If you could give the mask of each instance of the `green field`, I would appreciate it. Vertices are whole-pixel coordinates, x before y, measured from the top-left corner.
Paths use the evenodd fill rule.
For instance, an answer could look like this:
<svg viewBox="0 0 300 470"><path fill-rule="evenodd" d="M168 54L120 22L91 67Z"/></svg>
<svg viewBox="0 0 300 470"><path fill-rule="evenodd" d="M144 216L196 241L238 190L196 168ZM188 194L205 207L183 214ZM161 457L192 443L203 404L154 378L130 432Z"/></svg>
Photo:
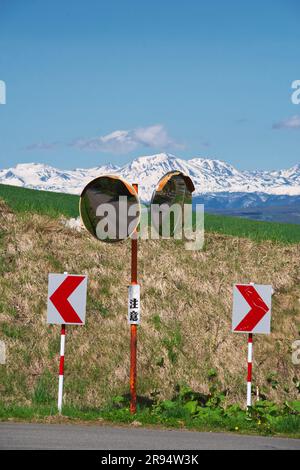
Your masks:
<svg viewBox="0 0 300 470"><path fill-rule="evenodd" d="M78 212L79 196L45 191L41 191L0 184L0 198L6 202L10 208L17 212L29 212L38 213L44 215L48 215L52 217L57 217L63 215L67 217L78 217Z"/></svg>
<svg viewBox="0 0 300 470"><path fill-rule="evenodd" d="M0 185L0 199L3 199L15 212L30 212L48 215L52 217L58 217L62 215L68 217L78 217L78 209L79 197L75 195L28 189L5 185ZM261 222L234 217L205 214L205 227L206 231L235 236L251 238L257 241L270 240L283 243L300 243L300 225L265 222Z"/></svg>

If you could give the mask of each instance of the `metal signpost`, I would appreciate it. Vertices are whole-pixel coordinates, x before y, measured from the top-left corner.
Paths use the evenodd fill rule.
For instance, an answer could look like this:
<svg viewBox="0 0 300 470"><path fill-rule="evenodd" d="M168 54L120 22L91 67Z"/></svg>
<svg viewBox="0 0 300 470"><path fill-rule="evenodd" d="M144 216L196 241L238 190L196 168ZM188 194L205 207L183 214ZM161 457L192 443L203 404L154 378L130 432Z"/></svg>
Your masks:
<svg viewBox="0 0 300 470"><path fill-rule="evenodd" d="M80 214L82 222L91 235L100 241L110 243L119 242L131 237L131 283L128 289L128 322L130 326L130 407L130 412L135 414L137 403L136 385L137 369L137 327L140 322L140 287L137 280L138 234L137 229L140 219L141 210L139 201L137 184L132 185L116 175L103 175L91 181L83 190L80 199ZM160 180L156 189L153 194L151 202L156 205L163 204L170 206L175 203L183 209L185 203L191 203L191 195L194 190L194 186L190 178L179 171L175 171L167 174ZM139 216L128 216L133 205L139 205ZM182 229L182 224L175 220L171 237L175 234L175 229ZM159 218L157 230L161 231L162 218Z"/></svg>
<svg viewBox="0 0 300 470"><path fill-rule="evenodd" d="M81 195L80 204L80 213L83 223L89 232L96 238L101 241L109 243L119 242L131 238L131 283L128 294L128 321L130 325L131 334L130 343L130 393L131 397L130 406L131 413L136 413L136 408L137 396L136 392L137 348L137 326L140 321L140 287L137 282L137 259L138 239L137 228L140 218L140 207L138 195L138 184L132 185L115 175L109 176L104 175L90 182L84 189ZM111 225L111 230L106 237L100 236L99 224L103 223L105 210L100 209L105 207L108 213L109 205L116 209L116 217L114 221ZM138 207L139 211L138 217L129 216L129 210L135 203ZM106 216L105 224L109 225L110 219ZM121 198L126 196L126 201L122 202Z"/></svg>
<svg viewBox="0 0 300 470"><path fill-rule="evenodd" d="M128 290L128 319L130 326L130 398L131 396L130 405L130 411L133 415L136 411L137 398L136 389L137 365L137 326L140 322L140 287L137 280L137 272L138 250L137 230L135 230L132 236L131 243L131 284ZM133 186L138 194L138 185L134 184Z"/></svg>
<svg viewBox="0 0 300 470"><path fill-rule="evenodd" d="M273 292L272 286L268 285L259 285L253 283L249 284L235 284L233 290L233 304L232 327L232 331L238 333L248 333L248 363L247 386L247 407L251 407L252 403L251 391L252 387L253 337L253 333L264 334L270 334L271 330L271 300Z"/></svg>

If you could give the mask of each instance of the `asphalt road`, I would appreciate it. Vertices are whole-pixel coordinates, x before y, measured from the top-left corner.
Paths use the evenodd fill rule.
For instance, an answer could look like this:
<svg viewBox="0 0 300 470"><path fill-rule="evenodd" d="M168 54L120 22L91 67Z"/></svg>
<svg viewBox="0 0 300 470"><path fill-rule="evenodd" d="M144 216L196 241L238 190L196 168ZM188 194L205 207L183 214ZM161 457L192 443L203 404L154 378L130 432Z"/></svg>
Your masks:
<svg viewBox="0 0 300 470"><path fill-rule="evenodd" d="M65 425L43 424L0 423L0 449L84 449L107 450L135 450L139 449L146 450L199 450L210 449L214 450L221 449L281 450L290 449L300 450L300 440L281 438L275 438L252 436L245 436L217 433L208 433L172 430L165 430L137 428L114 427L103 425Z"/></svg>

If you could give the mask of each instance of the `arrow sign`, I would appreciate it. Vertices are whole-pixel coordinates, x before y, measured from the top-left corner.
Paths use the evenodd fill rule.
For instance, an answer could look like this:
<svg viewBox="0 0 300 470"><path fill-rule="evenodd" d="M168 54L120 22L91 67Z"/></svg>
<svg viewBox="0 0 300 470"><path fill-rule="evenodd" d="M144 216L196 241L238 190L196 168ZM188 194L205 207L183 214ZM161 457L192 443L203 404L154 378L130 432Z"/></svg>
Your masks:
<svg viewBox="0 0 300 470"><path fill-rule="evenodd" d="M83 275L53 274L49 274L48 295L48 301L47 322L51 324L74 324L81 325L85 323L86 301L87 281L87 277Z"/></svg>
<svg viewBox="0 0 300 470"><path fill-rule="evenodd" d="M271 285L251 285L238 284L234 286L233 303L233 308L232 329L234 332L249 333L257 333L268 334L270 333L271 311L271 298L273 290Z"/></svg>

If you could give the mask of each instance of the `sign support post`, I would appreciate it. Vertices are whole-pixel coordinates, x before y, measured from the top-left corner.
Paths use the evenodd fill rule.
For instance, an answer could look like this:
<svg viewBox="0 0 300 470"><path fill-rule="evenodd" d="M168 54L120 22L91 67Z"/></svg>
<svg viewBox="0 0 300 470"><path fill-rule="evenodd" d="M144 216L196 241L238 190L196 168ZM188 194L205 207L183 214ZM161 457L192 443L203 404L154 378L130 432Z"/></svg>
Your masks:
<svg viewBox="0 0 300 470"><path fill-rule="evenodd" d="M135 415L136 411L137 400L136 389L137 362L137 324L130 324L131 335L130 336L130 413ZM131 285L137 285L137 265L138 249L137 230L135 230L132 237L131 244ZM137 193L138 191L138 185L134 184L133 186Z"/></svg>
<svg viewBox="0 0 300 470"><path fill-rule="evenodd" d="M62 409L63 395L63 391L64 371L64 361L65 341L65 337L66 325L62 323L61 330L61 334L60 351L60 355L59 374L59 378L58 399L58 410L61 415Z"/></svg>
<svg viewBox="0 0 300 470"><path fill-rule="evenodd" d="M251 407L252 405L252 395L251 397L252 391L252 369L253 349L253 334L249 332L248 337L248 361L247 382L247 399L246 401L247 405L247 409ZM252 286L256 285L255 284L254 282L250 282L251 287Z"/></svg>
<svg viewBox="0 0 300 470"><path fill-rule="evenodd" d="M59 377L58 396L58 409L60 415L62 413L63 393L64 371L64 361L65 345L65 341L66 325L62 323L61 330L60 352ZM66 272L64 272L64 276L65 275L69 274Z"/></svg>
<svg viewBox="0 0 300 470"><path fill-rule="evenodd" d="M252 403L251 395L252 385L252 367L253 347L253 334L249 332L248 339L248 366L247 385L247 408L251 407Z"/></svg>

